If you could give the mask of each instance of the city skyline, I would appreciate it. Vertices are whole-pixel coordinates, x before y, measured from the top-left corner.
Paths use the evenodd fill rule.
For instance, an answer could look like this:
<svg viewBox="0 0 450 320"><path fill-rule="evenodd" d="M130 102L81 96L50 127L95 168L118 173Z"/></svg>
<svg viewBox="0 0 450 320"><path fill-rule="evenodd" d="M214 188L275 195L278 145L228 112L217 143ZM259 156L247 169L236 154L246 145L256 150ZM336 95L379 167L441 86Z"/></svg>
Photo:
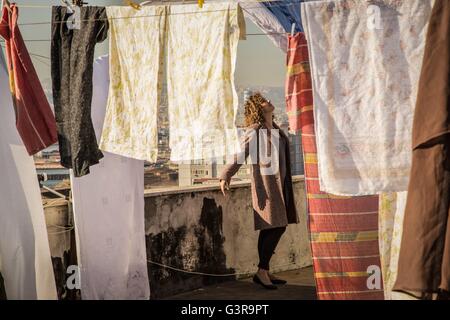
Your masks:
<svg viewBox="0 0 450 320"><path fill-rule="evenodd" d="M212 164L207 159L202 161L194 161L190 164L185 164L181 165L170 161L169 131L168 109L166 92L163 91L161 97L158 116L158 160L154 163L145 162L145 182L146 188L161 188L163 187L188 186L196 184L205 184L217 182L217 175L223 165L218 165ZM267 97L276 106L275 113L275 117L277 122L284 130L287 135L288 119L285 111L284 98L284 87L269 87L263 86L243 87L237 86L239 105L236 121L237 127L243 127L244 119L243 111L245 98L248 93L258 91ZM58 179L64 178L63 169L59 165L59 159L56 150L58 145L54 145L46 150L44 157L35 157L39 173L48 172L49 181L44 184L48 186L54 186L58 185ZM303 174L303 167L299 136L294 135L290 135L291 143L292 170L294 174ZM245 165L237 175L235 180L247 180L250 174L249 167ZM68 177L68 171L67 169L65 181Z"/></svg>

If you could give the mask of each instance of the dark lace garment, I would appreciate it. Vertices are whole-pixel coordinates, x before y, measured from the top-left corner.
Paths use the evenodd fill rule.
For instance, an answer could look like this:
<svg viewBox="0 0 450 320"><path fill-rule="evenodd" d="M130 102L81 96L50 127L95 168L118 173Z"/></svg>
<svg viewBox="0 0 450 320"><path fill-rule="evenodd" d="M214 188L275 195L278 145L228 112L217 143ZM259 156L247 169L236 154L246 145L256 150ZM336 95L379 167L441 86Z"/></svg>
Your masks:
<svg viewBox="0 0 450 320"><path fill-rule="evenodd" d="M90 165L98 164L103 155L99 149L91 117L92 85L94 52L96 44L105 40L108 33L108 23L105 7L88 6L80 8L80 29L70 29L66 23L71 15L67 11L67 7L61 6L55 6L52 10L52 21L61 22L52 24L51 60L52 64L51 70L53 89L54 106L58 132L59 145L61 157L61 165L67 168L72 168L75 176L79 177L88 174Z"/></svg>

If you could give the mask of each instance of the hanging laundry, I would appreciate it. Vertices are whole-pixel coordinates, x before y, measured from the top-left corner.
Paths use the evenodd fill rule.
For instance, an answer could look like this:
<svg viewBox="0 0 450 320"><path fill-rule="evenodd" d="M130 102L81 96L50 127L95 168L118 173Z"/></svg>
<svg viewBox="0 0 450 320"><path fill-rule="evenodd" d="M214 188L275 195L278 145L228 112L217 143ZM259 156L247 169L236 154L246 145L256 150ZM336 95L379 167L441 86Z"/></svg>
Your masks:
<svg viewBox="0 0 450 320"><path fill-rule="evenodd" d="M75 176L82 176L89 173L89 167L98 163L103 156L98 147L91 118L92 82L92 73L95 45L106 39L108 32L108 25L105 7L80 7L80 29L69 29L67 21L71 15L64 6L55 6L52 10L52 20L59 23L52 23L51 58L51 70L54 104L62 166L73 169Z"/></svg>
<svg viewBox="0 0 450 320"><path fill-rule="evenodd" d="M29 155L32 155L57 142L56 126L55 119L28 52L17 23L19 10L16 4L10 4L11 12L3 6L2 17L0 24L0 34L5 40L6 47L5 49L8 61L9 85L13 99L13 107L15 111L15 121L17 129Z"/></svg>
<svg viewBox="0 0 450 320"><path fill-rule="evenodd" d="M9 86L8 74L2 51L0 49L0 103L1 107L0 126L0 166L2 170L0 182L0 271L4 279L7 299L56 299L57 295L53 269L41 196L35 168L33 158L29 156L22 140L15 126L15 114Z"/></svg>
<svg viewBox="0 0 450 320"><path fill-rule="evenodd" d="M284 52L287 50L287 46L286 33L292 32L292 26L295 22L294 33L303 32L300 11L300 4L303 0L274 1L250 2L244 0L242 1L238 1L243 10L246 17L248 18L260 28L274 44Z"/></svg>
<svg viewBox="0 0 450 320"><path fill-rule="evenodd" d="M289 41L289 46L287 56L287 75L285 85L286 111L287 111L290 131L296 132L301 130L301 112L311 111L313 98L311 89L303 89L303 83L311 83L310 63L308 57L308 48L303 34L297 37L295 36L286 37Z"/></svg>
<svg viewBox="0 0 450 320"><path fill-rule="evenodd" d="M317 294L319 299L350 299L354 300L367 299L383 299L381 277L372 289L367 286L371 266L380 267L380 261L378 243L378 196L350 197L335 196L320 191L318 177L317 152L313 110L314 110L311 79L309 74L309 61L306 38L302 32L293 36L288 37L289 46L287 60L288 66L287 82L291 92L287 91L286 101L290 101L290 106L296 106L300 119L290 117L292 127L300 125L302 138L303 154L305 161L305 173L309 229ZM295 97L302 93L301 100Z"/></svg>
<svg viewBox="0 0 450 320"><path fill-rule="evenodd" d="M235 121L238 105L238 97L235 89L234 78L238 41L245 38L245 20L240 6L235 3L206 3L201 10L195 5L170 6L168 18L168 33L167 74L171 161L190 161L196 159L213 159L237 153L239 149L239 141L235 125Z"/></svg>
<svg viewBox="0 0 450 320"><path fill-rule="evenodd" d="M165 6L145 6L138 10L129 7L113 6L107 8L107 13L110 20L110 67L111 81L105 123L100 144L101 150L127 157L155 162L157 158L158 142L157 113L161 94L163 54L165 30L166 10Z"/></svg>
<svg viewBox="0 0 450 320"><path fill-rule="evenodd" d="M303 32L301 16L301 4L302 0L282 0L280 1L263 1L262 3L266 8L270 12L275 16L286 32L291 32L293 23L295 23L294 33Z"/></svg>
<svg viewBox="0 0 450 320"><path fill-rule="evenodd" d="M83 300L138 299L150 299L150 293L146 253L144 206L144 161L131 159L105 152L105 156L98 165L92 168L89 175L79 178L71 177L73 194L75 229L77 236L77 250L80 269L81 294ZM97 59L94 64L93 85L92 118L97 137L100 138L105 117L109 83L109 59L107 55Z"/></svg>
<svg viewBox="0 0 450 320"><path fill-rule="evenodd" d="M379 214L379 238L380 256L383 279L383 284L385 300L415 300L413 297L404 293L392 291L397 277L399 255L403 230L403 223L407 196L407 192L400 192L398 193L384 193L380 195Z"/></svg>
<svg viewBox="0 0 450 320"><path fill-rule="evenodd" d="M412 0L408 1L386 0L377 1L373 15L368 14L372 2L351 0L320 2L305 2L301 4L303 25L309 45L314 94L320 188L326 192L343 195L365 195L386 192L407 191L411 163L411 130L419 76L425 42L425 34L431 10L432 0Z"/></svg>
<svg viewBox="0 0 450 320"><path fill-rule="evenodd" d="M286 52L287 48L286 31L283 26L275 16L265 7L263 3L257 2L252 2L238 1L244 11L244 15L248 18L260 28L274 44L284 52Z"/></svg>
<svg viewBox="0 0 450 320"><path fill-rule="evenodd" d="M393 290L406 292L420 298L442 291L450 292L450 145L450 2L446 0L436 0L433 10L427 35L427 40L419 85L417 103L415 111L412 138L412 168L405 214L403 235L401 245L397 280Z"/></svg>

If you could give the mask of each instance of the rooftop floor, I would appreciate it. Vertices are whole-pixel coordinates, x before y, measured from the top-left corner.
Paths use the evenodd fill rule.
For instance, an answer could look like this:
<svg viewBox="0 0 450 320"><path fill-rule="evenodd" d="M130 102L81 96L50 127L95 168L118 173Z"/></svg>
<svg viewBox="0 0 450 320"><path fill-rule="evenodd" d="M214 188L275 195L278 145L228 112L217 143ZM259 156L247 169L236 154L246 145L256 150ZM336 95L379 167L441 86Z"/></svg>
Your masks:
<svg viewBox="0 0 450 320"><path fill-rule="evenodd" d="M278 286L278 290L267 290L253 283L251 278L227 282L217 285L210 286L165 298L168 300L316 300L316 293L312 267L301 269L277 273L278 277L288 281L287 285Z"/></svg>

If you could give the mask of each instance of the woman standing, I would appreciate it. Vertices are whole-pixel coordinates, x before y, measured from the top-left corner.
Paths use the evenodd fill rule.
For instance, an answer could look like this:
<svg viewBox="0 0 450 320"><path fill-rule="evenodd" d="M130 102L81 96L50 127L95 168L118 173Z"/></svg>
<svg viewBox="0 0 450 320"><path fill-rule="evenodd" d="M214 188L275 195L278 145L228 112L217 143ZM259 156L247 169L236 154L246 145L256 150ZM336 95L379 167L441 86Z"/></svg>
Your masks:
<svg viewBox="0 0 450 320"><path fill-rule="evenodd" d="M252 176L251 180L252 198L255 223L255 230L260 230L258 242L259 268L252 281L268 289L277 289L276 284L286 284L284 280L278 279L269 272L269 263L276 247L288 224L299 222L294 202L291 171L289 144L288 138L273 120L274 106L259 93L251 95L245 104L245 120L247 128L241 152L246 154L235 155L232 163L226 166L220 176L220 184L222 192L225 196L232 177L237 173L242 164L238 159L246 159L251 156L251 162ZM268 156L270 162L260 160ZM252 151L252 146L256 146L256 152Z"/></svg>

